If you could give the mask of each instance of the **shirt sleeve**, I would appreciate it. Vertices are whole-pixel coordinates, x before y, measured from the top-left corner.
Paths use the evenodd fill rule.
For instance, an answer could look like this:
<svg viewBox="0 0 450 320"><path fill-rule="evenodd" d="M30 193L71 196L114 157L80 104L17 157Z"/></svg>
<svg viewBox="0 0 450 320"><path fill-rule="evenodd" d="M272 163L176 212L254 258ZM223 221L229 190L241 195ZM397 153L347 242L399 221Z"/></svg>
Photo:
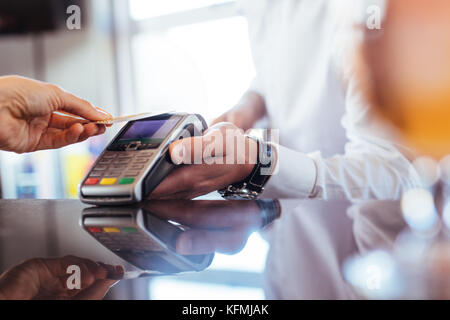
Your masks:
<svg viewBox="0 0 450 320"><path fill-rule="evenodd" d="M277 170L268 182L263 193L264 198L303 198L344 199L354 200L365 199L398 199L405 189L413 188L420 185L419 178L407 159L399 153L393 153L389 155L385 155L368 152L364 153L348 153L324 159L319 152L312 154L304 154L279 146L277 147L278 157Z"/></svg>
<svg viewBox="0 0 450 320"><path fill-rule="evenodd" d="M262 196L265 198L306 198L312 196L315 185L316 185L317 173L316 165L313 159L305 154L277 145L272 146L276 148L277 158L276 168L265 187Z"/></svg>
<svg viewBox="0 0 450 320"><path fill-rule="evenodd" d="M368 199L399 199L404 190L421 186L420 178L410 161L411 151L395 141L399 141L392 130L371 115L367 106L363 104L354 84L349 83L346 112L341 122L346 130L349 141L346 145L344 154L340 154L325 159L319 151L309 154L293 151L281 146L276 147L278 158L277 168L265 187L262 197L283 198L311 197L326 199L347 199L351 200Z"/></svg>

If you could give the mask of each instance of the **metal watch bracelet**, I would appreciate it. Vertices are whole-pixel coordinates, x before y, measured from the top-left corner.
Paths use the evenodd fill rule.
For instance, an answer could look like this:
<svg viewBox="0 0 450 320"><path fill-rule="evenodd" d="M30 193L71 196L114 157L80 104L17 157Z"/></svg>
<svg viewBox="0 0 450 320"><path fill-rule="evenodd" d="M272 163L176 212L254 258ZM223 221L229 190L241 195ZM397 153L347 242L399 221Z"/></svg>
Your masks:
<svg viewBox="0 0 450 320"><path fill-rule="evenodd" d="M223 198L231 200L254 200L261 194L264 189L264 186L270 178L272 163L272 146L268 143L259 139L249 136L247 137L254 140L257 142L258 150L257 162L249 176L245 179L239 182L232 184L225 188L218 190L219 193Z"/></svg>

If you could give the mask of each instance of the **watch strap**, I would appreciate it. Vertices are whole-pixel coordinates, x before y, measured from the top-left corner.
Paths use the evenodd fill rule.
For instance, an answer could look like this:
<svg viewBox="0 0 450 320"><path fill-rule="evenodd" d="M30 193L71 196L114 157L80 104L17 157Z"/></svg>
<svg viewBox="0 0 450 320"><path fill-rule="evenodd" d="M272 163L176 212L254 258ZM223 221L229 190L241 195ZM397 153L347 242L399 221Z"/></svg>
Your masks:
<svg viewBox="0 0 450 320"><path fill-rule="evenodd" d="M271 177L272 169L272 146L268 143L254 137L248 136L248 138L256 141L258 146L257 151L257 162L253 168L249 176L240 182L234 183L225 188L218 190L222 197L229 199L244 199L249 200L256 199L264 189L264 186Z"/></svg>

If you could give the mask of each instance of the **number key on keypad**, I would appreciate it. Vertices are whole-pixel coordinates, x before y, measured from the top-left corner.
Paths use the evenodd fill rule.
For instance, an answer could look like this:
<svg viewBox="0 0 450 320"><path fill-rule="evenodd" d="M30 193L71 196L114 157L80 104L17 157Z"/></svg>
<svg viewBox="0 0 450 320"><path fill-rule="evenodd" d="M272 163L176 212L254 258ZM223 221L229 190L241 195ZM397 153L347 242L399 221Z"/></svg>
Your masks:
<svg viewBox="0 0 450 320"><path fill-rule="evenodd" d="M126 177L137 177L135 176L139 175L139 171L128 171L123 175Z"/></svg>
<svg viewBox="0 0 450 320"><path fill-rule="evenodd" d="M118 158L120 159L116 159L114 162L114 164L126 164L130 162L131 160L131 158Z"/></svg>
<svg viewBox="0 0 450 320"><path fill-rule="evenodd" d="M102 156L102 158L107 159L112 159L116 157L117 155L117 153L108 152L106 153Z"/></svg>
<svg viewBox="0 0 450 320"><path fill-rule="evenodd" d="M94 171L88 176L93 177L98 177L102 176L103 172L104 171Z"/></svg>

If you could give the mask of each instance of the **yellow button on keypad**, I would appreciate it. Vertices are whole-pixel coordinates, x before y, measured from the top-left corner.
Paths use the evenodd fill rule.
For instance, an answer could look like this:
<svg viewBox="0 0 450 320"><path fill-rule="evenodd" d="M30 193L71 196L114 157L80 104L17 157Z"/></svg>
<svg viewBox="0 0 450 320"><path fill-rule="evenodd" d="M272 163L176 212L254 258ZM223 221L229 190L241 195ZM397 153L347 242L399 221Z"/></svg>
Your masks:
<svg viewBox="0 0 450 320"><path fill-rule="evenodd" d="M100 183L100 185L112 185L116 183L117 182L117 178L103 178Z"/></svg>
<svg viewBox="0 0 450 320"><path fill-rule="evenodd" d="M118 233L121 231L117 228L111 227L105 227L103 228L104 232L111 233Z"/></svg>

